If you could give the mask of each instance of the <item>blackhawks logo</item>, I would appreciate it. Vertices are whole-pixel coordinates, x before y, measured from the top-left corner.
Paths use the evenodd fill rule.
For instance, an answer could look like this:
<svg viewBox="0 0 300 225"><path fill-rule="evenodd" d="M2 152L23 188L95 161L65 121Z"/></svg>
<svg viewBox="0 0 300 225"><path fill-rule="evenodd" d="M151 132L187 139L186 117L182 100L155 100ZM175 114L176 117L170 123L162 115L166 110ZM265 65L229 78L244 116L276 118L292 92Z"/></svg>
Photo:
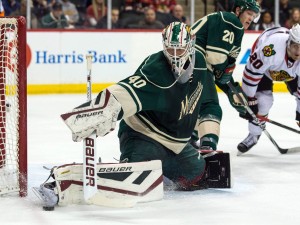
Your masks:
<svg viewBox="0 0 300 225"><path fill-rule="evenodd" d="M295 78L291 76L290 77L289 73L283 70L279 70L281 71L269 71L270 73L271 78L275 81L289 81Z"/></svg>
<svg viewBox="0 0 300 225"><path fill-rule="evenodd" d="M263 51L264 56L269 57L276 54L276 52L274 49L273 51L274 45L272 44L269 45L264 47L262 51Z"/></svg>

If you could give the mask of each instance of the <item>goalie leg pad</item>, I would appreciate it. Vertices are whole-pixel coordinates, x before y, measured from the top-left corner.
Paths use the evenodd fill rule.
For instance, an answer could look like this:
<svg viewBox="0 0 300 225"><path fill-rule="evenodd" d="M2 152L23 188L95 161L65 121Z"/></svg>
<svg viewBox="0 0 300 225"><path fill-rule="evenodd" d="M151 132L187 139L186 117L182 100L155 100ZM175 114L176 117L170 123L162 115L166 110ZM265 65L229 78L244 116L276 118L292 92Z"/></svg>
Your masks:
<svg viewBox="0 0 300 225"><path fill-rule="evenodd" d="M107 89L106 89L98 94L97 98L91 101L81 105L75 108L72 112L61 115L63 120L72 132L73 136L73 140L78 142L85 138L89 136L95 131L98 136L103 136L110 132L115 128L118 117L121 110L121 105L116 99Z"/></svg>
<svg viewBox="0 0 300 225"><path fill-rule="evenodd" d="M163 181L161 161L159 160L154 160L154 161L131 163L103 164L97 164L97 186L98 192L86 203L115 207L127 207L127 206L137 202L145 202L159 200L163 198ZM53 172L56 183L55 191L58 195L59 198L58 205L79 204L86 204L83 197L82 168L82 164L70 164L57 167Z"/></svg>

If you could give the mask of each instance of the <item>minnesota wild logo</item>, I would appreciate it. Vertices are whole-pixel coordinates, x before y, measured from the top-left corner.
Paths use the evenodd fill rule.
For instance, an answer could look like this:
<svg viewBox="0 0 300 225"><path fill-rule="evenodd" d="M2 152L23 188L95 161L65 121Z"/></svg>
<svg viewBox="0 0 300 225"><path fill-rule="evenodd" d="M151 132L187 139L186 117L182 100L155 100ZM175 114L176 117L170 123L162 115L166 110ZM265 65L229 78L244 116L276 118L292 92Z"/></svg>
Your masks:
<svg viewBox="0 0 300 225"><path fill-rule="evenodd" d="M274 45L272 44L269 45L264 47L262 51L263 51L264 56L269 57L276 54L276 52L274 49L273 51Z"/></svg>

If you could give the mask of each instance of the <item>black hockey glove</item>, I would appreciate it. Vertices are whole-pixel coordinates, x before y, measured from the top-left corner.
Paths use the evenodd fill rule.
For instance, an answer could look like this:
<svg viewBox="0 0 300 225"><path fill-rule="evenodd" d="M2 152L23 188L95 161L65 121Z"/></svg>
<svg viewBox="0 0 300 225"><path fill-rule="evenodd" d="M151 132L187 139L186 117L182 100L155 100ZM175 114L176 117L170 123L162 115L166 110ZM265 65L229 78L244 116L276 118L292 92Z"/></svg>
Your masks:
<svg viewBox="0 0 300 225"><path fill-rule="evenodd" d="M228 97L230 103L240 114L241 115L246 115L247 112L243 102L240 101L237 95L233 93L229 88L227 92L228 93L226 93ZM238 92L239 95L243 98L245 102L247 102L246 99L247 98L246 96L243 92L238 82L234 82L233 85Z"/></svg>
<svg viewBox="0 0 300 225"><path fill-rule="evenodd" d="M214 69L213 72L214 75L216 80L220 83L222 84L226 84L227 82L231 80L232 76L234 70L236 65L235 66L235 61L234 63L227 65L227 66L223 71L221 70Z"/></svg>
<svg viewBox="0 0 300 225"><path fill-rule="evenodd" d="M258 105L257 98L253 97L248 97L247 99L249 108L250 108L255 115L257 115L258 111ZM240 117L248 120L251 121L254 119L252 117L248 112L244 115L243 116L240 112Z"/></svg>
<svg viewBox="0 0 300 225"><path fill-rule="evenodd" d="M297 110L296 112L296 119L297 121L296 122L299 127L300 127L300 114Z"/></svg>

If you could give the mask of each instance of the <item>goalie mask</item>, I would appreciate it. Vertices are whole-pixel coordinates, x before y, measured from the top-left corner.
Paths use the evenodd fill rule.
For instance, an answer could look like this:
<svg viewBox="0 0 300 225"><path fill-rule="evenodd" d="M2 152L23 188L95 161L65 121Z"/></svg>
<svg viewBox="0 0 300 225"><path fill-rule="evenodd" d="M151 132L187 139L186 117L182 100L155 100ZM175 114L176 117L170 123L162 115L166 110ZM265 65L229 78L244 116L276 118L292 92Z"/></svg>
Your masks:
<svg viewBox="0 0 300 225"><path fill-rule="evenodd" d="M299 60L300 58L300 26L299 24L295 24L290 30L289 35L287 46L287 48L289 56L290 57L294 60Z"/></svg>
<svg viewBox="0 0 300 225"><path fill-rule="evenodd" d="M194 47L195 43L194 39L190 33L190 27L184 23L178 22L173 22L165 28L162 33L163 48L163 52L165 56L171 64L173 73L179 77L189 68L193 68L194 60Z"/></svg>

